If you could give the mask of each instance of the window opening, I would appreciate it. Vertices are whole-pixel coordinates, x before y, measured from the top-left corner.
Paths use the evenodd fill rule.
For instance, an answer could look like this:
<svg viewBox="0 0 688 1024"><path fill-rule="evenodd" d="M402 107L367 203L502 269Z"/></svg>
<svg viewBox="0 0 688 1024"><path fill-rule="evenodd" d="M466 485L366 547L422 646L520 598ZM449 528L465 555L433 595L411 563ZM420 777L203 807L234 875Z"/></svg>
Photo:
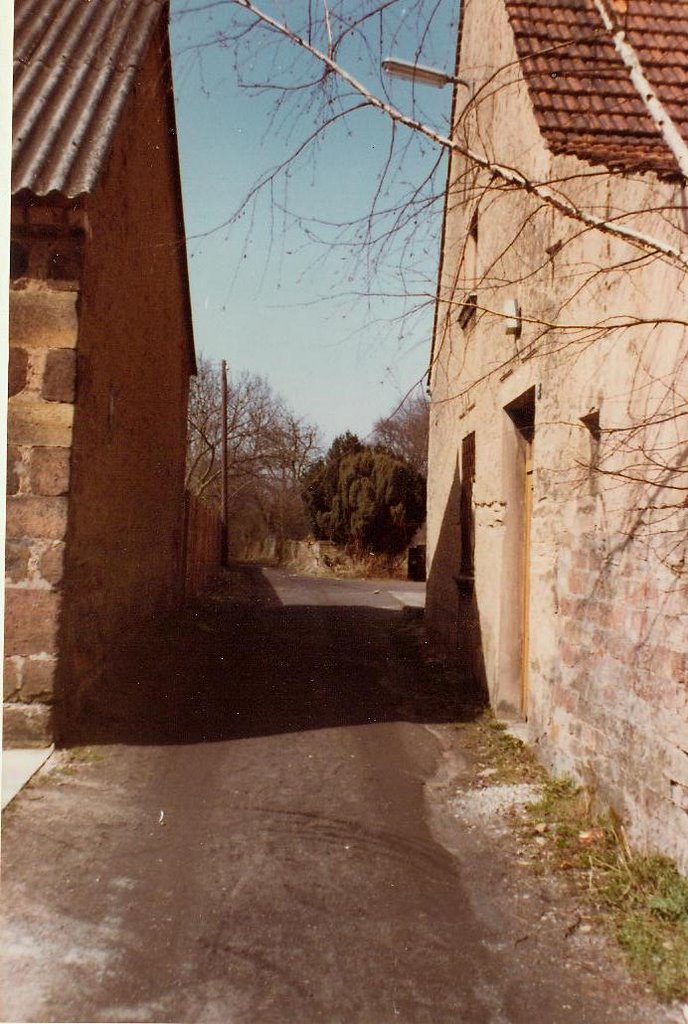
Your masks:
<svg viewBox="0 0 688 1024"><path fill-rule="evenodd" d="M473 581L475 574L474 552L475 546L475 528L473 498L473 490L475 479L475 432L471 432L462 439L461 451L460 529L461 550L460 561L460 577L465 581Z"/></svg>

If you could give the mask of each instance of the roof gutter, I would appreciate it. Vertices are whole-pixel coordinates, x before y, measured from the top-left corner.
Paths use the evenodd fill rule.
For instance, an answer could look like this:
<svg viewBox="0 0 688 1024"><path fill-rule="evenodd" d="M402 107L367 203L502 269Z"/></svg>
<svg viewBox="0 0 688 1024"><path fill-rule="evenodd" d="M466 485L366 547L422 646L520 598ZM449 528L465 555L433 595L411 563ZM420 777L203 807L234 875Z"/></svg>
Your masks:
<svg viewBox="0 0 688 1024"><path fill-rule="evenodd" d="M440 244L440 255L438 268L430 359L427 371L426 387L429 392L432 385L432 373L434 366L437 332L439 320L439 313L444 262L447 225L447 215L451 182L452 166L454 151L450 151L448 155L446 180L444 192L444 200ZM460 83L458 78L463 24L463 4L462 2L457 33L457 39L455 61L455 71L450 118L450 138L454 131L458 91Z"/></svg>
<svg viewBox="0 0 688 1024"><path fill-rule="evenodd" d="M178 235L178 242L181 252L180 266L185 314L190 372L194 377L197 373L197 366L190 287L186 246L186 237L178 146L178 138L174 97L171 53L169 35L169 2L164 5L161 19L164 23L163 40L163 64L165 79L165 94L175 160L174 177L175 207Z"/></svg>

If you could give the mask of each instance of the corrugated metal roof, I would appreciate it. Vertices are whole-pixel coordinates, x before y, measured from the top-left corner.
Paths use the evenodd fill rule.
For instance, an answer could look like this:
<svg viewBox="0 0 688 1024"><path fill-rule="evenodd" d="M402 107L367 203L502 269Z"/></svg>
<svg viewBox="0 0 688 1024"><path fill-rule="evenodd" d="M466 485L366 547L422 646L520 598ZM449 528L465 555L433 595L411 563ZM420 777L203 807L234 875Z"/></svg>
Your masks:
<svg viewBox="0 0 688 1024"><path fill-rule="evenodd" d="M15 18L13 154L12 194L26 190L41 197L55 192L70 198L92 191L105 162L120 115L138 69L142 64L154 29L166 5L165 0L15 0Z"/></svg>

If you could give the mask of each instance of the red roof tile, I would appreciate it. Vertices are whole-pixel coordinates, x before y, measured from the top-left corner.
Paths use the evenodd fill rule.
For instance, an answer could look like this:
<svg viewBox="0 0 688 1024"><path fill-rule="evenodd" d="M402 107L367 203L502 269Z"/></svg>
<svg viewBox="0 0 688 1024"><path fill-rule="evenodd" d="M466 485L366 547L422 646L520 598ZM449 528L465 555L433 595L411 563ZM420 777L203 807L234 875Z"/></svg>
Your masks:
<svg viewBox="0 0 688 1024"><path fill-rule="evenodd" d="M592 0L504 0L540 130L551 150L623 171L654 171L663 176L680 176L677 164L642 102ZM688 3L684 0L611 0L619 23L640 58L644 71L684 138L688 140Z"/></svg>

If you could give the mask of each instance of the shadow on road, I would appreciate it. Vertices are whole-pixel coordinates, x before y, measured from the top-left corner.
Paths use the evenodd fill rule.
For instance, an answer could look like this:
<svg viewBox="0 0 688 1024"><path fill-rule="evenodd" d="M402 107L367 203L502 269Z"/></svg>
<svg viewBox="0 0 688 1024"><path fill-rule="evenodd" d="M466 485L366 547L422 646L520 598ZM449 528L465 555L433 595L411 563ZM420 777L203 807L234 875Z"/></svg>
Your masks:
<svg viewBox="0 0 688 1024"><path fill-rule="evenodd" d="M474 718L479 702L438 668L431 668L423 661L418 627L403 619L399 612L362 606L284 605L258 566L235 566L220 587L154 634L127 640L113 656L107 686L89 696L87 708L79 723L62 723L63 743L185 744L222 741L275 734L388 721L449 722Z"/></svg>

